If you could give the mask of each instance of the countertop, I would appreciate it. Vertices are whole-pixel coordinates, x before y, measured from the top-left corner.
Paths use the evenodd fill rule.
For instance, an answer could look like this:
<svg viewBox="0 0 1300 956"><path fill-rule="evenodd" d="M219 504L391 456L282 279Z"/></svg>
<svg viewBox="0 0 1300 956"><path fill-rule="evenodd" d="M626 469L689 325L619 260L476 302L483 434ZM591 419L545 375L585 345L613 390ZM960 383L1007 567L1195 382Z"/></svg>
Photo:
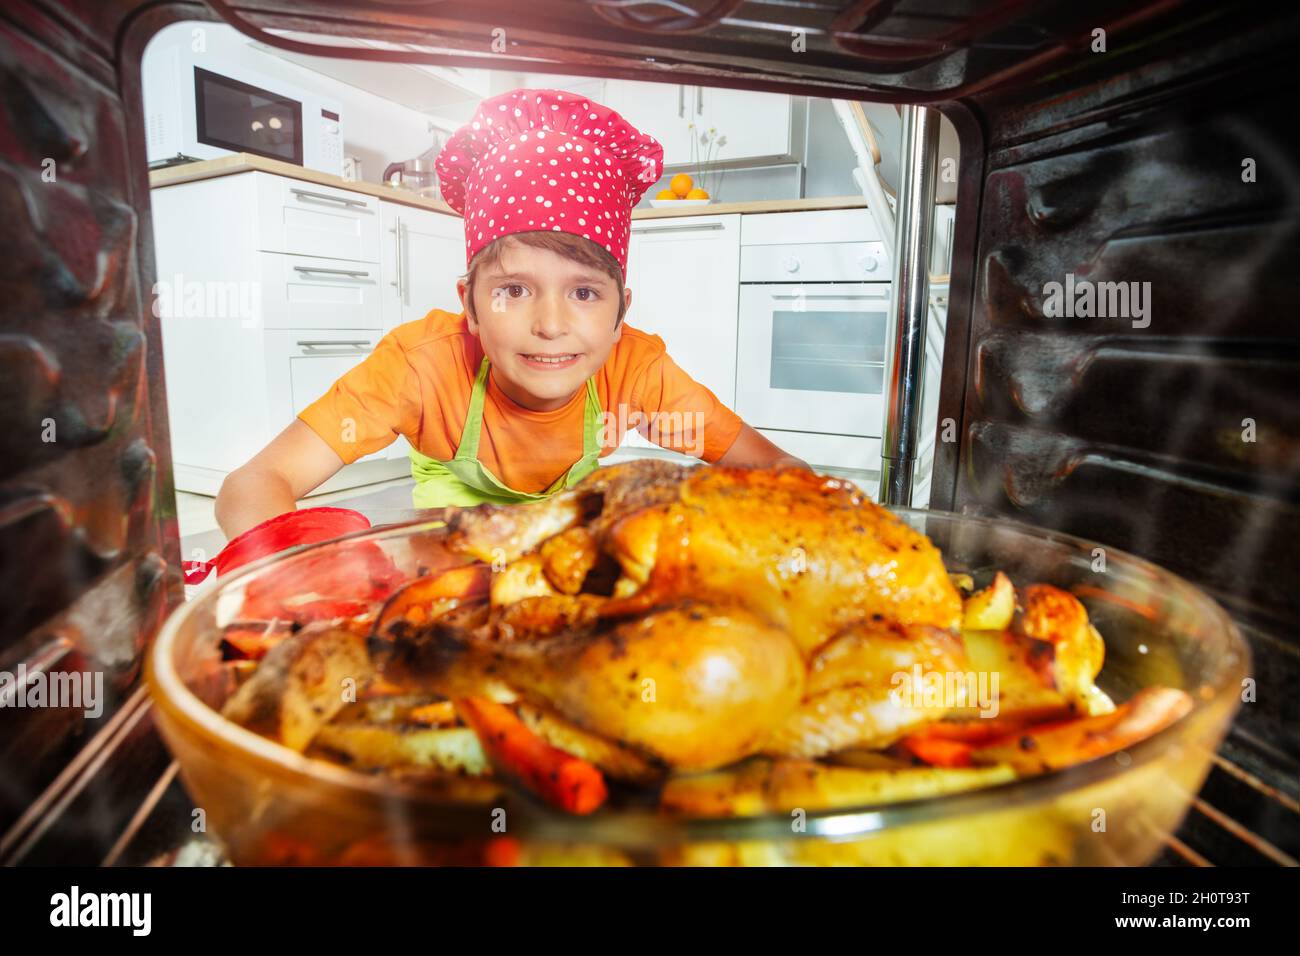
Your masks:
<svg viewBox="0 0 1300 956"><path fill-rule="evenodd" d="M259 171L353 192L453 216L458 215L445 201L425 197L404 189L367 182L352 182L331 174L324 173L281 161L246 153L238 153L227 156L150 171L151 188L162 188L189 182L254 171ZM695 215L745 214L854 208L865 208L867 204L863 196L800 198L715 203L678 209L633 209L632 220L667 218Z"/></svg>

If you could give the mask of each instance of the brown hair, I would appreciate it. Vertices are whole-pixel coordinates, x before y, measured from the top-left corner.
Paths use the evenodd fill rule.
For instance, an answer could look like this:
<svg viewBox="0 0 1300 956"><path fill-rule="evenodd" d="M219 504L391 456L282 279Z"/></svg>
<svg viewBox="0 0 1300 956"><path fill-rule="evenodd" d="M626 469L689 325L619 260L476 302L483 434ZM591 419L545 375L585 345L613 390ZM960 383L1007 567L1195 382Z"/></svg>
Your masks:
<svg viewBox="0 0 1300 956"><path fill-rule="evenodd" d="M611 253L596 242L568 232L535 230L507 234L499 237L480 249L471 262L466 276L469 284L469 297L471 304L477 275L481 268L498 265L506 246L506 241L512 239L531 247L550 251L577 263L598 270L612 279L617 286L618 313L615 328L624 316L624 282L621 267Z"/></svg>

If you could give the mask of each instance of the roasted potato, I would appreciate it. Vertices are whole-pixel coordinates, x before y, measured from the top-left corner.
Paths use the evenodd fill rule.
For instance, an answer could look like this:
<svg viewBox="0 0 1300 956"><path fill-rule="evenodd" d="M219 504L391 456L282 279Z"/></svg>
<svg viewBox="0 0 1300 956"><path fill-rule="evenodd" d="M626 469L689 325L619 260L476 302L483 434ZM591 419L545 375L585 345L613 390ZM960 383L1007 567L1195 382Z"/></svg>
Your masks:
<svg viewBox="0 0 1300 956"><path fill-rule="evenodd" d="M351 701L373 675L364 637L345 629L326 624L312 624L285 639L268 651L257 669L238 689L223 709L224 716L243 726L276 740L296 751L303 751L320 729Z"/></svg>
<svg viewBox="0 0 1300 956"><path fill-rule="evenodd" d="M346 756L354 765L369 769L387 769L397 767L433 767L472 776L480 776L490 772L489 764L476 734L468 728L428 728L396 727L371 724L328 724L318 732L313 744Z"/></svg>
<svg viewBox="0 0 1300 956"><path fill-rule="evenodd" d="M991 584L966 598L963 604L962 621L962 630L978 630L1001 631L1010 626L1016 609L1016 592L1010 580L1003 572L997 571Z"/></svg>

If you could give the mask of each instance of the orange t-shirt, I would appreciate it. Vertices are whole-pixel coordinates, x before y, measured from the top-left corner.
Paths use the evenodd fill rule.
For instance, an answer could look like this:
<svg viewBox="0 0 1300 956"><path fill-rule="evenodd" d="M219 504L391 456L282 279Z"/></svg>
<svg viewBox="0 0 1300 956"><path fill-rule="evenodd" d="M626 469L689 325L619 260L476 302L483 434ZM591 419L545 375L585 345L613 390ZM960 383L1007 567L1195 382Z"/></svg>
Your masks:
<svg viewBox="0 0 1300 956"><path fill-rule="evenodd" d="M401 434L420 452L439 461L451 460L459 444L474 382L484 353L477 337L469 332L465 315L434 309L423 319L401 325L383 337L371 354L298 415L347 463L384 448ZM622 335L594 379L606 423L601 435L601 457L613 452L632 428L661 446L713 462L725 455L744 423L707 388L689 377L667 354L662 338L624 325ZM567 404L553 411L535 411L521 406L499 390L493 369L487 379L478 460L509 487L528 494L543 491L581 457L586 387L579 388Z"/></svg>

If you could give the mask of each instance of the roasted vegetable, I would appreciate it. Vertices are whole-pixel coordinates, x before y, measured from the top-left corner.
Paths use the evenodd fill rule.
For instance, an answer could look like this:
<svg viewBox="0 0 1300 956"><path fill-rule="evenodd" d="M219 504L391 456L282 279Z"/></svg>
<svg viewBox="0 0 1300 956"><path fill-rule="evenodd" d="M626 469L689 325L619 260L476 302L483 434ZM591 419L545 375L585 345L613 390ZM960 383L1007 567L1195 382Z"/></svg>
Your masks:
<svg viewBox="0 0 1300 956"><path fill-rule="evenodd" d="M1063 722L1038 725L985 744L972 750L971 759L976 765L1009 764L1023 775L1059 769L1121 750L1164 729L1189 711L1193 705L1190 696L1183 691L1170 688L1145 688L1110 713Z"/></svg>
<svg viewBox="0 0 1300 956"><path fill-rule="evenodd" d="M963 630L986 630L1001 631L1009 627L1016 609L1016 595L1010 579L999 570L990 585L966 598L963 604L962 625Z"/></svg>
<svg viewBox="0 0 1300 956"><path fill-rule="evenodd" d="M568 812L580 815L591 813L606 801L607 791L603 777L596 767L548 744L530 730L505 706L483 698L464 698L456 701L456 707L462 718L476 733L492 763L501 773L518 782L548 803Z"/></svg>
<svg viewBox="0 0 1300 956"><path fill-rule="evenodd" d="M312 624L280 642L266 654L258 668L227 702L222 714L235 722L275 740L296 751L304 750L323 725L356 697L356 692L373 676L364 638L348 630L325 624Z"/></svg>
<svg viewBox="0 0 1300 956"><path fill-rule="evenodd" d="M370 724L329 724L320 729L312 743L346 756L352 764L365 768L384 769L399 767L431 767L478 777L488 772L490 767L477 735L468 728L432 729L382 726Z"/></svg>

